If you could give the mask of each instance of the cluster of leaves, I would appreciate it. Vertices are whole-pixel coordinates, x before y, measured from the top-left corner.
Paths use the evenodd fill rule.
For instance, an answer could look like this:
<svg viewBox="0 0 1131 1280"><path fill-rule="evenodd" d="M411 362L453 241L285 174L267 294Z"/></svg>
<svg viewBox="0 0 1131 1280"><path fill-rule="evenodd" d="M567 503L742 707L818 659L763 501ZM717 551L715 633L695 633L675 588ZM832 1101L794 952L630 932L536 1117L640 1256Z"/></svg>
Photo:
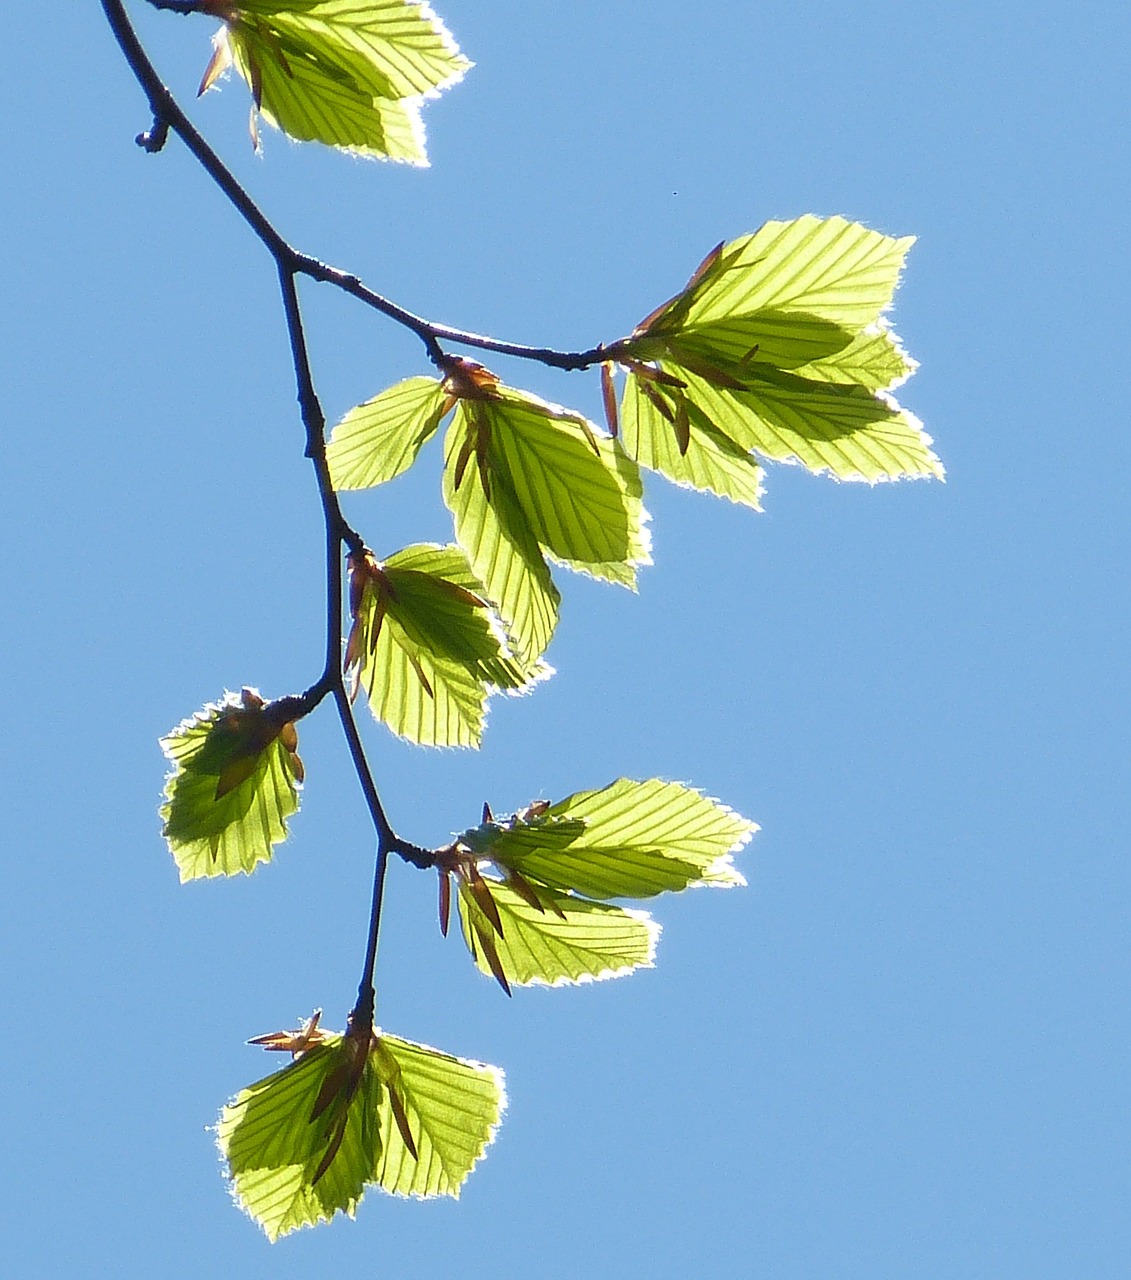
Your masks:
<svg viewBox="0 0 1131 1280"><path fill-rule="evenodd" d="M340 1210L352 1217L367 1186L376 1185L395 1195L426 1198L444 1195L458 1197L460 1187L493 1138L507 1102L500 1070L367 1028L361 1032L329 1033L319 1027L320 1010L300 1030L257 1037L250 1043L293 1054L292 1064L241 1091L223 1110L216 1130L218 1145L229 1167L234 1198L259 1222L271 1241L300 1227L331 1219Z"/></svg>
<svg viewBox="0 0 1131 1280"><path fill-rule="evenodd" d="M918 419L900 407L891 394L916 368L882 318L892 298L912 237L895 239L838 217L823 219L810 215L787 222L768 221L758 232L719 246L705 258L681 294L654 310L616 350L616 360L628 373L620 410L622 440L628 455L679 484L707 490L756 508L760 505L762 477L757 457L796 462L815 472L826 471L841 479L874 481L909 476L943 476L942 468ZM614 407L609 366L605 366L606 405Z"/></svg>
<svg viewBox="0 0 1131 1280"><path fill-rule="evenodd" d="M640 469L760 510L766 460L793 462L847 481L943 475L928 436L892 394L916 367L885 320L911 239L894 239L845 219L809 216L766 225L709 253L680 293L654 310L631 334L573 362L600 366L607 430L571 410L510 386L480 364L443 353L438 377L409 377L350 410L335 427L326 451L336 492L381 486L409 469L444 422L442 493L453 520L453 544L417 543L380 559L363 546L348 558L350 617L343 671L375 715L397 735L427 746L478 746L493 692L523 693L552 672L544 659L559 617L555 564L632 589L651 552ZM660 928L645 911L620 904L699 886L730 887L745 883L732 860L757 827L717 802L676 782L622 780L551 803L542 799L499 821L485 805L482 821L428 856L439 875L441 931L448 932L453 884L462 934L477 968L503 986L571 984L619 976L652 964ZM301 1030L258 1037L253 1043L293 1055L290 1065L244 1090L223 1110L217 1132L235 1196L271 1238L354 1209L370 1184L398 1195L455 1195L495 1134L505 1103L501 1072L376 1030L363 998L343 1034L323 1031L317 1013ZM417 163L425 161L419 103L460 77L469 65L428 5L405 0L202 0L194 8L221 20L202 93L233 65L251 88L253 138L259 115L297 139ZM248 688L185 720L161 743L172 765L163 806L164 834L183 880L251 873L285 837L304 776L294 724L296 698L270 703Z"/></svg>
<svg viewBox="0 0 1131 1280"><path fill-rule="evenodd" d="M474 962L510 993L512 984L554 986L618 977L652 964L660 929L647 913L616 904L610 899L644 899L697 886L734 887L745 883L732 858L757 829L754 824L688 787L655 779L639 782L622 778L605 788L573 794L556 803L538 801L500 821L485 807L482 821L436 852L442 932L447 932L454 881L462 932ZM217 1131L236 1199L272 1238L343 1212L352 1215L367 1185L376 1185L395 1195L455 1196L495 1133L505 1102L500 1071L358 1025L341 1036L320 1029L317 1014L302 1030L257 1037L252 1043L294 1054L293 1064L242 1091L223 1111ZM274 827L223 816L226 797L242 791L241 810L262 813L275 795L271 769L282 760L296 761L288 728L276 729L271 705L247 690L185 723L164 742L174 766L167 786L166 833L184 877L246 872L271 857ZM230 841L241 857L212 857ZM182 828L194 835L179 844Z"/></svg>
<svg viewBox="0 0 1131 1280"><path fill-rule="evenodd" d="M326 456L338 491L372 488L403 474L450 415L444 446L443 497L453 516L456 547L411 548L397 554L433 578L432 599L446 592L445 617L462 610L467 630L426 625L419 598L400 603L388 577L402 565L396 558L353 566L366 585L356 595L350 657L377 717L409 740L437 745L475 745L482 729L485 697L492 689L519 690L546 672L538 665L554 633L560 600L551 561L630 588L650 554L640 468L656 471L671 481L760 509L766 459L793 462L840 479L870 481L944 474L921 425L891 394L916 367L885 320L911 238L895 239L843 219L809 217L774 223L711 252L678 296L658 308L629 336L603 348L602 374L608 432L578 413L503 384L495 374L470 360L448 357L442 378L409 377L348 412L333 430ZM427 672L447 666L463 690L461 700L439 691ZM393 665L370 656L378 643L401 652ZM626 376L618 407L614 378L618 368ZM470 619L477 612L475 644L470 643ZM386 617L395 625L391 636L380 627Z"/></svg>
<svg viewBox="0 0 1131 1280"><path fill-rule="evenodd" d="M254 689L245 688L240 695L227 694L222 702L209 705L176 727L160 744L174 767L166 782L166 800L161 809L163 833L176 862L182 882L195 878L247 874L272 857L273 847L287 837L287 819L297 811L304 769L297 752L297 734L293 723L278 718Z"/></svg>
<svg viewBox="0 0 1131 1280"><path fill-rule="evenodd" d="M561 985L617 977L652 964L661 927L646 913L613 904L610 899L643 899L700 885L735 887L746 883L733 864L733 854L747 842L757 827L721 804L681 785L655 779L639 782L621 778L606 788L574 794L557 803L538 801L500 823L485 806L482 824L461 834L439 857L441 930L446 934L452 881L457 885L459 914L464 940L481 971L492 974L509 995L511 984Z"/></svg>
<svg viewBox="0 0 1131 1280"><path fill-rule="evenodd" d="M214 39L214 51L199 87L203 94L233 65L248 84L253 100L249 127L255 146L259 145L258 116L299 140L315 141L353 152L420 165L426 163L420 102L459 80L471 65L428 4L402 0L238 0L204 0L200 10L223 21Z"/></svg>
<svg viewBox="0 0 1131 1280"><path fill-rule="evenodd" d="M451 357L443 379L411 378L349 412L334 431L326 452L335 488L341 491L383 484L408 468L447 415L452 415L445 439L444 499L452 513L458 547L433 549L434 562L445 552L451 577L430 568L432 575L464 589L488 612L498 646L488 673L478 653L468 655L466 670L482 684L520 690L547 672L541 659L556 627L560 594L552 579L547 557L591 575L632 587L638 566L649 562L649 544L639 471L610 438L581 415L503 385L495 375L471 361ZM375 714L410 740L438 745L466 745L465 725L448 738L420 736L402 705L390 706L388 683L371 684L362 673ZM439 628L421 635L414 654L418 662L443 654L447 640ZM355 610L355 628L368 629ZM421 549L411 548L410 552L419 563Z"/></svg>

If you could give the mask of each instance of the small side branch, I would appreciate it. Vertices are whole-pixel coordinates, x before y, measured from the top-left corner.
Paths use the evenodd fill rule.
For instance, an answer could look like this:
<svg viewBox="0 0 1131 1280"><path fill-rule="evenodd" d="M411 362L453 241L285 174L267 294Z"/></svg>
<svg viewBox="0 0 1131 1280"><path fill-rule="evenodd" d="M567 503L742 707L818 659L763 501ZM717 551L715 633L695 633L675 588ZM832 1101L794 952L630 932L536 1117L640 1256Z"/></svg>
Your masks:
<svg viewBox="0 0 1131 1280"><path fill-rule="evenodd" d="M156 154L164 148L170 132L170 127L167 121L160 117L155 115L153 123L150 129L137 135L135 139L136 144L150 154Z"/></svg>

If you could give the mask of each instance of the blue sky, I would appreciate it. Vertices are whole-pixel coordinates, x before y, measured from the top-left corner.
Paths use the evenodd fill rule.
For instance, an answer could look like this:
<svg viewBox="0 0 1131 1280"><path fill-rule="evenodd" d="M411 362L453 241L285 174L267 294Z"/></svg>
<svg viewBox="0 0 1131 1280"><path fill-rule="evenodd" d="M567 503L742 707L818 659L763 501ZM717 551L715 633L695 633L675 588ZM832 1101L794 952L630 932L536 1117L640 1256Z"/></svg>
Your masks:
<svg viewBox="0 0 1131 1280"><path fill-rule="evenodd" d="M1114 5L770 3L547 5L449 0L440 9L477 68L428 112L431 170L357 162L267 135L262 159L247 150L245 93L233 82L191 110L290 239L430 317L511 339L577 347L619 336L681 284L706 250L773 217L841 213L893 234L918 235L893 319L922 368L904 390L949 468L948 483L857 487L772 468L762 516L651 483L655 562L636 595L571 576L551 658L559 674L526 699L497 702L481 753L426 753L364 726L391 818L406 835L431 844L474 821L485 797L500 811L629 775L690 781L763 825L741 860L750 888L664 900L658 968L615 983L506 998L435 930L433 879L394 867L379 967L379 1018L390 1031L505 1067L512 1106L497 1143L456 1204L404 1204L372 1192L356 1219L270 1245L228 1202L207 1128L224 1100L271 1065L242 1042L323 1007L332 1026L349 1011L364 943L373 842L329 709L300 726L308 783L292 840L252 879L179 887L155 817L164 768L156 738L227 686L280 695L310 683L322 662L320 532L270 262L177 143L149 158L132 145L147 113L95 4L15 7L7 19L0 282L6 459L0 477L4 822L0 944L9 1028L3 1068L3 1256L17 1277L361 1274L574 1277L1124 1277L1128 1244L1128 771L1127 96L1131 19ZM425 366L417 343L341 296L305 289L318 382L331 416ZM348 507L375 549L449 536L432 449L417 473ZM186 103L208 56L209 24L133 5L140 30ZM514 382L597 415L597 381L497 362Z"/></svg>

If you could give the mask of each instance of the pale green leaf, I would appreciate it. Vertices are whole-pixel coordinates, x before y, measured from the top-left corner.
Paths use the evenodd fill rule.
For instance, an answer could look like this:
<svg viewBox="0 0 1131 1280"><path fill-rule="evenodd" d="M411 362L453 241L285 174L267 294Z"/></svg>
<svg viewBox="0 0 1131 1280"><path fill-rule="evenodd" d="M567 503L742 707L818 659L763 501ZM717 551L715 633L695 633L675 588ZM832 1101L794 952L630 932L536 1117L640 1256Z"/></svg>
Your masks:
<svg viewBox="0 0 1131 1280"><path fill-rule="evenodd" d="M825 218L808 215L788 222L768 221L758 231L724 245L716 260L646 328L651 333L690 333L763 315L767 325L763 340L767 344L818 341L820 331L814 320L854 335L877 321L891 301L907 251L915 237L892 238L840 217ZM829 331L825 337L835 342L837 337Z"/></svg>
<svg viewBox="0 0 1131 1280"><path fill-rule="evenodd" d="M829 471L839 479L868 481L919 476L944 477L943 468L920 421L883 393L873 393L864 386L814 381L789 373L763 369L741 391L716 385L684 368L666 367L686 384L686 397L699 407L713 425L740 447L773 459L797 461L814 472Z"/></svg>
<svg viewBox="0 0 1131 1280"><path fill-rule="evenodd" d="M712 493L761 511L764 471L756 459L716 428L698 406L685 402L687 447L681 454L673 424L641 390L639 377L631 373L627 378L621 403L619 438L626 453L642 466L660 473L678 485ZM652 391L675 411L677 391L654 385Z"/></svg>
<svg viewBox="0 0 1131 1280"><path fill-rule="evenodd" d="M498 397L476 403L477 411L487 418L489 475L502 481L513 494L537 542L552 556L577 569L632 587L637 566L650 563L647 518L641 499L642 489L638 471L609 438L581 416L526 393L500 387Z"/></svg>
<svg viewBox="0 0 1131 1280"><path fill-rule="evenodd" d="M493 1066L448 1055L423 1045L384 1034L378 1036L371 1059L383 1082L398 1092L418 1156L414 1157L407 1146L388 1102L384 1101L380 1127L380 1153L375 1168L375 1181L391 1194L419 1197L450 1196L458 1198L463 1183L492 1141L506 1106L503 1072Z"/></svg>
<svg viewBox="0 0 1131 1280"><path fill-rule="evenodd" d="M335 490L352 490L372 487L392 479L409 468L428 439L437 430L445 409L446 395L437 379L414 377L398 383L374 398L350 410L334 428L327 447L327 460Z"/></svg>
<svg viewBox="0 0 1131 1280"><path fill-rule="evenodd" d="M373 96L357 89L353 83L292 52L285 65L278 60L277 45L246 24L222 31L217 38L226 41L234 64L248 84L260 86L260 112L267 121L297 140L318 142L352 152L417 165L425 165L424 130L416 99L395 100Z"/></svg>
<svg viewBox="0 0 1131 1280"><path fill-rule="evenodd" d="M861 332L847 347L796 368L794 372L806 379L861 386L873 391L891 391L904 382L917 368L917 362L907 354L898 338L888 329L882 325Z"/></svg>
<svg viewBox="0 0 1131 1280"><path fill-rule="evenodd" d="M543 553L576 569L632 587L637 566L649 563L649 543L638 468L620 449L583 417L532 396L490 383L489 390L461 400L445 440L444 497L455 518L456 536L507 623L515 651L528 662L544 652L556 621L558 598Z"/></svg>
<svg viewBox="0 0 1131 1280"><path fill-rule="evenodd" d="M521 690L549 671L543 666L523 666L510 654L502 627L460 547L420 544L397 553L384 563L351 564L352 582L363 582L347 653L348 663L367 692L372 712L398 734L426 746L478 746L491 689Z"/></svg>
<svg viewBox="0 0 1131 1280"><path fill-rule="evenodd" d="M495 484L488 499L481 473L473 457L467 464L458 486L455 482L455 466L464 442L466 427L456 416L445 437L444 500L452 512L457 540L466 552L474 572L503 619L511 647L524 667L536 664L548 645L557 622L560 597L540 548L514 496L505 483Z"/></svg>
<svg viewBox="0 0 1131 1280"><path fill-rule="evenodd" d="M496 612L485 597L483 586L472 572L466 553L457 545L417 544L395 553L384 562L383 569L392 592L394 611L402 618L405 628L423 646L428 646L471 669L485 683L499 690L517 691L549 672L541 662L529 671L523 669L508 651L505 631Z"/></svg>
<svg viewBox="0 0 1131 1280"><path fill-rule="evenodd" d="M232 62L251 88L257 109L273 124L297 139L317 141L360 153L416 163L425 163L419 101L458 80L470 65L428 5L404 0L250 0L231 6L217 6L216 13L226 21L217 38L217 54L202 87L212 84L219 67Z"/></svg>
<svg viewBox="0 0 1131 1280"><path fill-rule="evenodd" d="M331 73L346 78L373 97L399 99L431 95L459 80L471 65L430 5L416 0L235 0L236 23L260 21L289 54L290 48L300 48L307 59L320 62Z"/></svg>
<svg viewBox="0 0 1131 1280"><path fill-rule="evenodd" d="M340 1147L317 1181L313 1181L333 1139L333 1127L343 1119L339 1105L312 1120L312 1111L329 1074L345 1064L350 1048L340 1036L328 1036L288 1066L243 1090L222 1111L217 1128L217 1142L226 1161L234 1197L273 1241L292 1230L332 1219L338 1211L353 1217L367 1183L373 1182L380 1153L382 1084L371 1062L364 1066L357 1092L346 1103L345 1127Z"/></svg>
<svg viewBox="0 0 1131 1280"><path fill-rule="evenodd" d="M492 976L494 970L487 953L493 947L507 981L519 985L539 984L553 986L618 977L652 965L661 927L645 913L578 898L539 886L536 893L545 908L540 912L504 882L485 876L483 880L494 900L504 932L500 938L465 882L460 882L459 909L464 938L481 972Z"/></svg>
<svg viewBox="0 0 1131 1280"><path fill-rule="evenodd" d="M264 714L261 701L249 690L242 699L230 693L222 703L210 705L179 725L160 744L173 766L164 786L166 799L161 808L164 835L178 867L181 880L251 873L259 863L271 860L274 846L287 838L287 819L297 811L302 767L294 751L279 738L283 726Z"/></svg>
<svg viewBox="0 0 1131 1280"><path fill-rule="evenodd" d="M679 891L698 883L726 888L746 883L733 864L733 854L747 843L758 826L690 787L657 779L638 781L623 778L604 788L577 793L549 807L541 817L501 825L496 838L476 853L521 874L525 879L598 899L649 897L664 891ZM557 835L563 823L580 823L576 836L567 842Z"/></svg>
<svg viewBox="0 0 1131 1280"><path fill-rule="evenodd" d="M492 1140L506 1104L502 1073L491 1066L460 1059L397 1037L374 1033L367 1049L348 1037L319 1031L295 1062L244 1090L222 1111L217 1130L218 1145L227 1163L234 1197L273 1240L295 1229L331 1219L339 1211L352 1217L367 1185L378 1185L393 1195L458 1197L463 1182Z"/></svg>

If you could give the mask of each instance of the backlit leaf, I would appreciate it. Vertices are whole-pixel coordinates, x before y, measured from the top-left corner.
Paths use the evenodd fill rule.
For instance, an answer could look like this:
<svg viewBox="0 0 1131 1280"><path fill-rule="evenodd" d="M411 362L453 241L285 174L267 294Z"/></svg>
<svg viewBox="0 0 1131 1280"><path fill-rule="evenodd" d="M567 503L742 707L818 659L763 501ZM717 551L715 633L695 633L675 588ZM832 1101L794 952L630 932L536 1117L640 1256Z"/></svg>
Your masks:
<svg viewBox="0 0 1131 1280"><path fill-rule="evenodd" d="M488 695L493 689L520 690L549 672L542 664L524 665L511 655L503 628L460 547L420 544L398 552L382 564L371 558L351 558L351 606L354 610L354 624L347 649L348 667L366 690L373 713L396 733L418 743L439 746L478 746L484 724Z"/></svg>
<svg viewBox="0 0 1131 1280"><path fill-rule="evenodd" d="M366 1045L356 1038L318 1031L316 1041L291 1064L244 1090L223 1109L217 1129L218 1146L226 1160L234 1197L273 1240L293 1230L330 1219L339 1211L352 1217L367 1185L379 1185L395 1196L458 1196L462 1184L492 1140L506 1104L501 1071L376 1031Z"/></svg>
<svg viewBox="0 0 1131 1280"><path fill-rule="evenodd" d="M329 1220L339 1211L353 1217L367 1183L373 1182L380 1149L382 1088L378 1072L366 1062L355 1094L345 1102L344 1114L332 1107L315 1119L311 1115L330 1076L349 1067L352 1047L340 1036L329 1036L291 1064L242 1091L223 1109L217 1128L218 1145L227 1162L234 1197L272 1240L298 1228ZM346 1124L337 1151L319 1178L315 1180L338 1125Z"/></svg>
<svg viewBox="0 0 1131 1280"><path fill-rule="evenodd" d="M656 405L655 396L665 404L672 404L664 387L651 387L652 396L645 394L643 380L630 376L627 381L620 413L620 438L627 453L648 469L659 472L678 485L712 493L761 511L764 471L756 459L716 428L696 404L687 404L688 441L686 449L681 453L671 419Z"/></svg>
<svg viewBox="0 0 1131 1280"><path fill-rule="evenodd" d="M454 41L428 5L407 0L242 0L234 6L217 0L207 8L225 22L217 38L219 57L204 78L203 89L214 81L216 66L231 60L251 88L256 107L272 123L297 139L317 141L365 154L424 163L423 132L419 116L419 101L461 78L470 63L460 55Z"/></svg>
<svg viewBox="0 0 1131 1280"><path fill-rule="evenodd" d="M446 439L444 495L455 517L457 537L511 629L516 649L529 658L542 653L552 633L558 600L543 553L576 569L631 587L638 566L649 563L649 544L638 469L609 438L581 416L493 381L461 399Z"/></svg>
<svg viewBox="0 0 1131 1280"><path fill-rule="evenodd" d="M327 458L335 490L351 490L372 487L392 479L410 467L422 446L436 430L444 413L447 398L440 383L433 378L415 377L398 383L374 398L350 410L334 429L327 446Z"/></svg>
<svg viewBox="0 0 1131 1280"><path fill-rule="evenodd" d="M477 402L474 408L488 420L487 467L493 483L497 477L512 492L536 540L553 557L577 569L630 586L634 584L636 566L651 563L639 474L609 438L584 418L525 393L501 387L499 398Z"/></svg>
<svg viewBox="0 0 1131 1280"><path fill-rule="evenodd" d="M452 511L457 540L466 552L476 576L482 581L488 598L496 605L505 623L512 648L525 665L537 662L550 642L557 621L560 596L539 545L513 495L504 484L495 485L488 499L480 469L471 462L464 470L458 487L454 480L456 464L464 440L463 427L454 421L445 438L444 500Z"/></svg>
<svg viewBox="0 0 1131 1280"><path fill-rule="evenodd" d="M814 472L828 471L840 479L873 481L911 476L943 476L943 468L920 421L885 393L874 393L865 386L813 381L792 373L764 370L741 391L717 386L685 369L678 371L687 388L685 393L718 429L740 446L774 459L798 461Z"/></svg>
<svg viewBox="0 0 1131 1280"><path fill-rule="evenodd" d="M725 806L681 784L656 779L637 781L623 778L604 788L577 793L552 805L532 820L515 819L498 825L488 839L460 837L481 856L532 881L594 898L642 898L699 884L721 887L741 886L746 882L733 864L733 854L747 843L758 827ZM570 823L577 833L566 841L560 833Z"/></svg>
<svg viewBox="0 0 1131 1280"><path fill-rule="evenodd" d="M460 883L459 910L465 940L482 973L493 975L490 953L493 948L507 982L519 985L539 984L552 986L618 977L652 965L661 927L645 913L590 901L540 886L536 894L544 906L540 912L512 887L491 877L484 877L502 924L502 937L491 925L465 881Z"/></svg>
<svg viewBox="0 0 1131 1280"><path fill-rule="evenodd" d="M161 808L164 835L177 864L182 882L195 878L249 873L272 857L273 847L287 837L287 819L299 809L298 789L304 772L294 748L294 728L279 721L251 689L240 696L229 694L222 703L209 705L161 739L161 746L174 767L165 782L166 801Z"/></svg>
<svg viewBox="0 0 1131 1280"><path fill-rule="evenodd" d="M507 1103L502 1072L493 1066L448 1055L426 1046L389 1035L379 1035L371 1058L382 1080L398 1092L417 1154L414 1158L405 1142L390 1105L383 1108L381 1119L381 1151L376 1166L376 1181L391 1194L426 1198L444 1195L458 1198L463 1183L493 1140Z"/></svg>
<svg viewBox="0 0 1131 1280"><path fill-rule="evenodd" d="M647 332L693 334L717 325L730 326L760 316L767 318L764 340L768 346L817 341L821 321L826 327L826 339L835 342L834 328L853 336L875 322L890 304L906 254L915 237L892 238L840 217L823 218L807 214L790 222L769 221L756 232L725 244L709 268L691 286L659 312L647 327Z"/></svg>

